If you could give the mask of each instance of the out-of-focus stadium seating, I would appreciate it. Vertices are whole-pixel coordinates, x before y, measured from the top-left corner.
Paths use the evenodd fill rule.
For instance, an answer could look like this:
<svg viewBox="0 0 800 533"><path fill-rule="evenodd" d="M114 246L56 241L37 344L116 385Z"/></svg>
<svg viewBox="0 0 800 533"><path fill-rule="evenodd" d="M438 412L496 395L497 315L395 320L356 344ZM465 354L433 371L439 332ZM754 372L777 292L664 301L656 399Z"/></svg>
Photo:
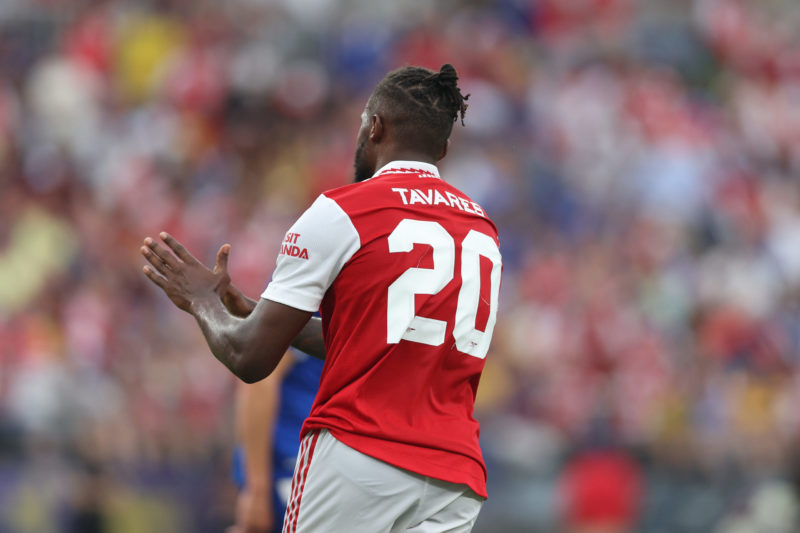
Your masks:
<svg viewBox="0 0 800 533"><path fill-rule="evenodd" d="M790 533L798 526L800 397L800 12L795 0L542 0L373 2L369 0L3 0L0 4L0 532L219 532L230 519L232 505L228 474L233 378L209 355L191 318L177 311L143 278L140 239L166 228L209 263L220 244L230 241L233 280L254 297L267 282L283 232L320 191L349 181L360 112L372 87L388 70L406 64L455 65L470 96L465 128L457 126L442 174L481 204L498 225L505 264L501 311L476 410L490 472L490 496L475 532L591 531L605 518L592 507L615 500L620 515L605 531L652 533ZM629 487L614 496L601 487L598 472Z"/></svg>

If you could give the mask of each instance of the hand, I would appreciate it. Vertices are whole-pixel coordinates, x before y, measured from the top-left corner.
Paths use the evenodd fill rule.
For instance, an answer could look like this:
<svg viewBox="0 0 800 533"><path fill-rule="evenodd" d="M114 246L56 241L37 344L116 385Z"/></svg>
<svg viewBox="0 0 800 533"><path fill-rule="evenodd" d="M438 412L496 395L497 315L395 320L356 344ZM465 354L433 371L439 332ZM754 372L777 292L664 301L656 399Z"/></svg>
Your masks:
<svg viewBox="0 0 800 533"><path fill-rule="evenodd" d="M227 529L225 533L269 533L272 529L274 525L274 518L270 494L258 491L252 492L247 489L243 489L239 494L237 498L236 511L236 523Z"/></svg>
<svg viewBox="0 0 800 533"><path fill-rule="evenodd" d="M190 254L184 246L167 233L163 232L159 236L174 254L164 248L148 236L140 250L150 264L143 267L144 274L165 292L172 302L180 309L189 312L193 301L206 295L215 294L220 298L226 293L230 284L230 277L227 270L227 263L231 245L224 244L218 252L214 269L210 270Z"/></svg>
<svg viewBox="0 0 800 533"><path fill-rule="evenodd" d="M228 284L227 289L221 297L223 303L229 312L234 315L240 317L247 317L253 310L256 304L256 302L246 296L236 287L232 284Z"/></svg>

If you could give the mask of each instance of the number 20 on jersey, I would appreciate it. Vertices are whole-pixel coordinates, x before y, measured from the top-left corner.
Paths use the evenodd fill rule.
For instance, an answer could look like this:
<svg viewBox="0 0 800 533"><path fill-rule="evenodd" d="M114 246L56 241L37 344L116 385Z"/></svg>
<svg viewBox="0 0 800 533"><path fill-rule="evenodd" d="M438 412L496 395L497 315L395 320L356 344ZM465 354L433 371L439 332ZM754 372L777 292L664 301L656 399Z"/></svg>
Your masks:
<svg viewBox="0 0 800 533"><path fill-rule="evenodd" d="M389 286L387 304L387 343L394 344L404 340L436 346L444 344L447 325L445 321L415 315L415 296L419 294L434 295L443 289L454 277L455 260L457 247L454 239L438 222L403 219L388 237L390 253L409 253L416 244L431 245L433 252L433 268L408 268ZM493 237L471 229L460 244L461 256L461 285L459 289L453 333L457 350L474 357L485 358L496 321L502 262L497 244ZM485 257L491 261L489 316L484 331L477 330L476 325L481 290L480 257Z"/></svg>

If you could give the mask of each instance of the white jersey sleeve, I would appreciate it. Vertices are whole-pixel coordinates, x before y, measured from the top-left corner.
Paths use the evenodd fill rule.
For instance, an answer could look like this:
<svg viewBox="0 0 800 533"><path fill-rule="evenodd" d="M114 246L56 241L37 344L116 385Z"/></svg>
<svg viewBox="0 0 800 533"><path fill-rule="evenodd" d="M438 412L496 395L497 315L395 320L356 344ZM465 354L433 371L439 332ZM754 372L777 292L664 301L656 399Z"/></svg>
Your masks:
<svg viewBox="0 0 800 533"><path fill-rule="evenodd" d="M336 202L321 194L310 207L300 217L286 234L276 262L276 268L272 278L261 297L299 309L312 312L317 311L324 295L344 265L360 247L360 238L349 217Z"/></svg>

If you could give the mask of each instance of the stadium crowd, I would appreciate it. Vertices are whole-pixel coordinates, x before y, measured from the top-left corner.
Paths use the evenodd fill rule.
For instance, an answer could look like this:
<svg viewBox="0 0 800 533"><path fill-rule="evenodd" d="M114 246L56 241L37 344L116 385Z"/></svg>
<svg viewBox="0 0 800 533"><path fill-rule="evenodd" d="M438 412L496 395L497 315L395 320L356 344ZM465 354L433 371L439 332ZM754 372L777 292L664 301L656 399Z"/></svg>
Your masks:
<svg viewBox="0 0 800 533"><path fill-rule="evenodd" d="M230 241L232 279L253 297L262 292L284 231L318 193L350 180L356 130L369 89L390 69L407 64L455 64L470 105L465 128L457 127L442 175L477 200L498 225L505 267L500 316L478 400L491 493L476 531L579 531L601 520L622 532L788 532L798 530L800 404L800 31L800 12L794 0L531 0L412 2L309 0L6 0L0 4L0 532L97 531L218 531L231 517L228 479L233 381L208 352L190 317L175 312L141 275L140 239L165 228L210 263L219 245Z"/></svg>

